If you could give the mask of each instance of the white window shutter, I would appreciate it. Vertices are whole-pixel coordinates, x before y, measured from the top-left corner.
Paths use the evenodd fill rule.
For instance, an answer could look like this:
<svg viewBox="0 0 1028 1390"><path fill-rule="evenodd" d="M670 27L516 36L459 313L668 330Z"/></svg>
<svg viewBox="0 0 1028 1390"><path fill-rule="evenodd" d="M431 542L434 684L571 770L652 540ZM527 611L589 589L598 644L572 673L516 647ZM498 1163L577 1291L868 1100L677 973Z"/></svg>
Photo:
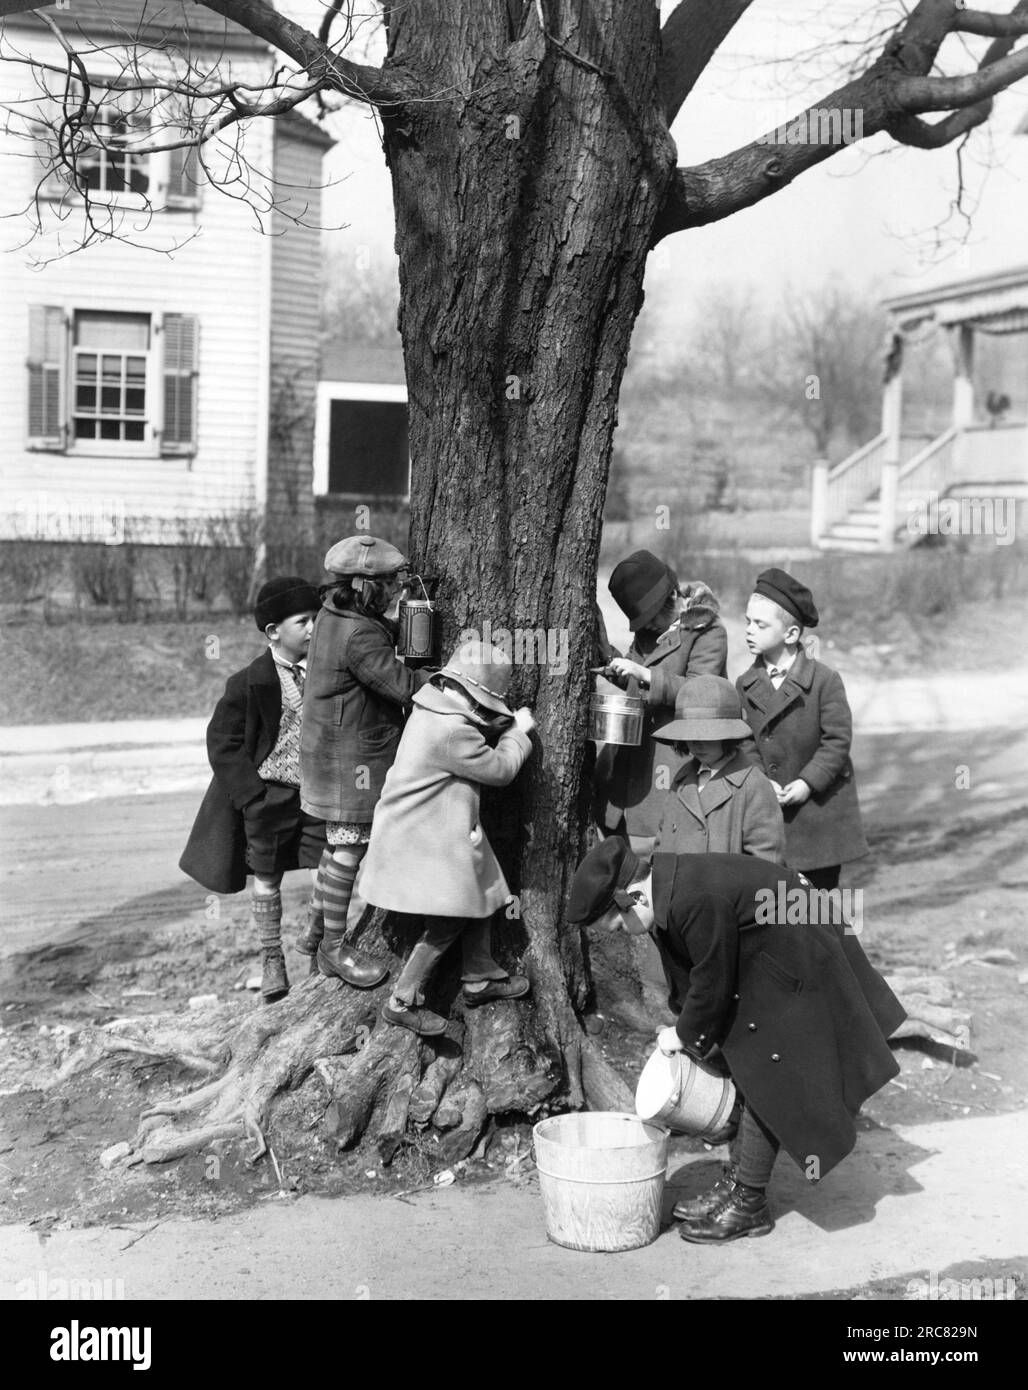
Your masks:
<svg viewBox="0 0 1028 1390"><path fill-rule="evenodd" d="M167 208L199 208L202 171L196 147L171 150L168 155L168 177L166 203Z"/></svg>
<svg viewBox="0 0 1028 1390"><path fill-rule="evenodd" d="M163 321L163 427L161 437L161 455L190 455L196 452L196 420L199 322L195 315L165 314Z"/></svg>
<svg viewBox="0 0 1028 1390"><path fill-rule="evenodd" d="M64 386L67 332L64 311L57 306L29 305L28 404L28 433L27 444L30 449L64 452L67 435L64 401Z"/></svg>

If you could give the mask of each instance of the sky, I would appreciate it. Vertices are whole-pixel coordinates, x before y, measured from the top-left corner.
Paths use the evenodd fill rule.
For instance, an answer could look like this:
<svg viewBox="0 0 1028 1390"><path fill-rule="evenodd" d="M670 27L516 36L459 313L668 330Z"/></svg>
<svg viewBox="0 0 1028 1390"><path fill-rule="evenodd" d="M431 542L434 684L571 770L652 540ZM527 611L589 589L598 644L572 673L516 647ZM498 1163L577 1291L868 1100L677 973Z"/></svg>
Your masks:
<svg viewBox="0 0 1028 1390"><path fill-rule="evenodd" d="M957 184L957 159L952 149L930 152L899 149L884 135L851 147L761 204L714 225L675 235L654 252L647 275L647 295L671 316L687 312L694 299L712 284L732 282L776 302L785 287L801 291L841 279L878 297L1028 262L1028 135L1014 135L1015 126L1028 115L1028 81L998 98L988 132L975 133L964 157L964 175L973 216L969 233L961 219L949 216ZM898 13L899 3L876 6L851 0L756 0L704 75L672 128L682 165L731 151L838 85L839 40L862 36L871 12ZM327 160L326 220L331 249L358 264L390 256L393 237L389 183L373 115L357 106L333 118L331 129L339 141ZM284 8L314 24L323 7L319 0L287 0ZM968 55L950 38L945 71L968 70ZM375 43L367 27L357 48L375 58ZM820 45L827 47L826 56L797 60ZM371 0L355 0L356 11L371 12Z"/></svg>

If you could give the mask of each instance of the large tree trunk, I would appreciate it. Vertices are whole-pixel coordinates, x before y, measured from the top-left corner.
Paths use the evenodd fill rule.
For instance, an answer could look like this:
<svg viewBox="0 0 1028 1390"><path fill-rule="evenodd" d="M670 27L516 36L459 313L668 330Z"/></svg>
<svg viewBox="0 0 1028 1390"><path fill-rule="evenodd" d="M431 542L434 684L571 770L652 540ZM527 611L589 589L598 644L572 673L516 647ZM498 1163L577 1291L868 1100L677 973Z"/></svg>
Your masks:
<svg viewBox="0 0 1028 1390"><path fill-rule="evenodd" d="M294 1087L314 1068L334 1096L327 1118L342 1148L368 1137L389 1162L409 1126L433 1124L448 1161L470 1152L489 1114L538 1115L543 1109L626 1106L632 1097L578 1023L591 988L579 930L566 928L563 914L570 878L584 845L586 721L596 637L595 588L602 511L620 388L654 223L675 163L658 93L659 11L653 0L596 0L588 6L547 0L545 35L534 3L422 1L390 13L390 61L420 75L440 97L386 112L385 143L394 189L413 465L411 556L432 581L443 615L443 655L464 631L542 632L555 643L556 664L527 660L516 642L511 700L532 706L539 728L537 748L512 789L483 802L483 822L517 896L517 909L497 931L499 957L531 977L531 1000L485 1006L462 1019L452 966L435 1002L455 1015L448 1039L429 1044L375 1022L383 991L367 996L313 979L272 1011L274 1022L249 1028L213 1051L185 1038L162 1046L170 1055L190 1052L223 1072L218 1081L150 1116L189 1116L190 1131L146 1129L136 1153L156 1161L229 1133L260 1135L279 1093ZM369 912L357 932L360 944L401 956L409 950L417 923Z"/></svg>
<svg viewBox="0 0 1028 1390"><path fill-rule="evenodd" d="M385 120L386 150L394 189L413 465L411 554L434 578L444 617L443 656L463 631L546 632L551 653L567 653L567 665L532 662L540 647L515 643L512 700L532 706L539 725L538 749L510 792L487 799L483 820L519 901L520 919L508 924L506 949L532 978L533 1002L520 1029L537 1049L560 1058L562 1074L550 1076L551 1093L578 1103L582 1036L575 1017L589 990L578 933L564 928L563 911L569 879L582 849L586 802L582 773L595 632L594 594L601 521L620 383L637 312L650 236L675 160L658 92L659 10L650 0L601 0L593 4L546 3L547 37L535 6L422 0L418 7L397 7L390 21L389 61L430 76L442 98L404 108ZM473 1035L466 1070L477 1071ZM533 1109L539 1098L522 1093L523 1109Z"/></svg>

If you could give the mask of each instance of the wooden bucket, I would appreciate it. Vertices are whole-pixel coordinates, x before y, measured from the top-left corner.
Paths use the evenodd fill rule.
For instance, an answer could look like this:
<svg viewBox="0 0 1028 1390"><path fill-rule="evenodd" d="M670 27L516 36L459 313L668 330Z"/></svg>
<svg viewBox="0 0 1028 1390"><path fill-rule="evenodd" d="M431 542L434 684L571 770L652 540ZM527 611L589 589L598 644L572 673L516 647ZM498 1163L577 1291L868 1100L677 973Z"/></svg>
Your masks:
<svg viewBox="0 0 1028 1390"><path fill-rule="evenodd" d="M736 1094L733 1081L681 1052L666 1056L657 1049L647 1062L639 1079L635 1097L637 1114L644 1123L666 1126L671 1132L699 1137L715 1132L726 1123L735 1103Z"/></svg>
<svg viewBox="0 0 1028 1390"><path fill-rule="evenodd" d="M548 1237L554 1243L573 1250L614 1252L639 1248L653 1242L659 1234L662 1196L666 1172L668 1136L662 1129L642 1123L636 1116L614 1112L584 1112L549 1118L534 1125L533 1136Z"/></svg>

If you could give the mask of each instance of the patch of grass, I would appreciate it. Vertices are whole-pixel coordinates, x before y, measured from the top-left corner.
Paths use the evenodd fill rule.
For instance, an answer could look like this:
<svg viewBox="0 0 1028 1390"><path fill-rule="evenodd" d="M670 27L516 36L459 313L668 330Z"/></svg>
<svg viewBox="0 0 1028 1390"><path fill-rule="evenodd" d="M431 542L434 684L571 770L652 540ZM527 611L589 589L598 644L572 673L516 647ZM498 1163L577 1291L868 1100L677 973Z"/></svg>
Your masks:
<svg viewBox="0 0 1028 1390"><path fill-rule="evenodd" d="M210 715L229 675L259 655L266 645L251 618L225 614L181 622L66 621L48 626L35 623L8 623L4 628L3 656L10 671L26 673L26 680L5 680L0 687L0 724L13 725Z"/></svg>

